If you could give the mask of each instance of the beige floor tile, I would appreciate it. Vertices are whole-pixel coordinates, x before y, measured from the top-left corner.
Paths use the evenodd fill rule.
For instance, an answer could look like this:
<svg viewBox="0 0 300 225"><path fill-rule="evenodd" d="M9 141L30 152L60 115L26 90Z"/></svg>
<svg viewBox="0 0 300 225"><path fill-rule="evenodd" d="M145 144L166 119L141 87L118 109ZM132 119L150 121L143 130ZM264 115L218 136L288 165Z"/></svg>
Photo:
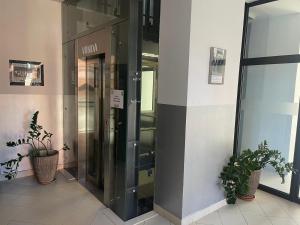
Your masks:
<svg viewBox="0 0 300 225"><path fill-rule="evenodd" d="M100 212L105 215L108 219L109 217L109 220L113 222L114 225L125 225L124 221L121 220L111 209L107 208L104 209Z"/></svg>
<svg viewBox="0 0 300 225"><path fill-rule="evenodd" d="M195 224L199 224L203 225L201 224L214 225L222 225L221 219L218 213L219 212L216 212L212 213L195 222Z"/></svg>
<svg viewBox="0 0 300 225"><path fill-rule="evenodd" d="M7 224L10 225L47 225L45 224L40 224L28 222L22 221L11 221Z"/></svg>
<svg viewBox="0 0 300 225"><path fill-rule="evenodd" d="M16 205L14 204L18 197L17 195L12 194L0 193L0 208L11 206L12 206Z"/></svg>
<svg viewBox="0 0 300 225"><path fill-rule="evenodd" d="M27 207L21 207L17 206L13 208L13 213L12 211L14 221L25 221L29 223L38 224L46 224L52 225L52 221L46 220L47 216L51 213L48 208L44 207L45 208L38 208L34 209ZM54 225L58 225L60 224L56 224Z"/></svg>
<svg viewBox="0 0 300 225"><path fill-rule="evenodd" d="M294 222L295 221L297 225L300 225L300 218L294 218Z"/></svg>
<svg viewBox="0 0 300 225"><path fill-rule="evenodd" d="M101 211L99 211L92 222L91 225L114 225L116 224L112 222L110 218Z"/></svg>
<svg viewBox="0 0 300 225"><path fill-rule="evenodd" d="M159 216L156 216L145 222L144 225L172 225L172 223L171 223L162 217L158 215Z"/></svg>
<svg viewBox="0 0 300 225"><path fill-rule="evenodd" d="M9 206L4 207L6 206L1 205L0 214L0 225L7 225L9 221L11 221L13 218L14 220L14 216L12 212L14 211L14 208Z"/></svg>
<svg viewBox="0 0 300 225"><path fill-rule="evenodd" d="M0 183L0 194L14 194L18 195L19 194L23 194L26 190L26 189L30 190L31 186L15 184L17 183L9 181L5 181Z"/></svg>
<svg viewBox="0 0 300 225"><path fill-rule="evenodd" d="M288 202L284 202L283 206L287 213L290 217L296 220L300 220L300 205L295 203Z"/></svg>
<svg viewBox="0 0 300 225"><path fill-rule="evenodd" d="M236 205L232 206L233 205L228 205L219 210L219 214L221 218L222 224L223 225L247 225L246 222L239 209Z"/></svg>
<svg viewBox="0 0 300 225"><path fill-rule="evenodd" d="M266 216L271 217L284 218L288 218L290 217L287 213L283 208L279 207L276 205L263 205L262 207L261 205L263 212L264 212Z"/></svg>
<svg viewBox="0 0 300 225"><path fill-rule="evenodd" d="M270 218L270 219L272 223L272 225L297 225L297 223L293 220L289 218Z"/></svg>
<svg viewBox="0 0 300 225"><path fill-rule="evenodd" d="M272 225L271 221L270 220L267 216L261 215L254 213L255 214L251 213L248 213L244 212L243 215L246 220L247 224L248 225Z"/></svg>
<svg viewBox="0 0 300 225"><path fill-rule="evenodd" d="M238 200L237 205L239 208L242 214L244 215L244 213L250 213L256 215L264 215L264 214L261 208L257 203L256 201L249 202L247 201Z"/></svg>
<svg viewBox="0 0 300 225"><path fill-rule="evenodd" d="M0 183L0 225L131 225L135 224L142 225L170 225L170 222L155 213L150 214L151 219L141 222L125 223L99 201L77 182L68 182L63 176L57 175L57 181L45 186L38 184L33 177L18 179L13 181ZM226 206L219 210L193 223L193 225L291 225L300 225L300 205L288 201L258 190L255 201L250 202L246 202L239 200L236 205Z"/></svg>

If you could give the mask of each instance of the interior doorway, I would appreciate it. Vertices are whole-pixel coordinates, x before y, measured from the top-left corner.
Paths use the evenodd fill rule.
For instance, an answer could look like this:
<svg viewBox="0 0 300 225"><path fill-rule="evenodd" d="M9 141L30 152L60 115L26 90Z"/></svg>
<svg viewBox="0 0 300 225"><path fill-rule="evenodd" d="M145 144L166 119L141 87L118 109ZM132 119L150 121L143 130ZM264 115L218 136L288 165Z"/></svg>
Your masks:
<svg viewBox="0 0 300 225"><path fill-rule="evenodd" d="M111 28L107 28L78 39L76 44L77 54L77 108L78 151L78 181L82 184L100 200L107 206L110 207L113 199L113 187L112 183L114 179L114 173L113 169L114 165L114 148L109 148L114 140L110 136L111 120L114 120L110 116L111 107L110 106L110 92L113 87L113 83L110 78L111 74L109 69L111 64L110 59L110 50Z"/></svg>
<svg viewBox="0 0 300 225"><path fill-rule="evenodd" d="M104 59L99 55L88 57L80 60L85 62L79 62L82 68L78 80L78 126L79 135L83 135L86 140L86 145L80 150L86 152L86 176L83 176L83 183L88 184L89 189L95 193L102 202L104 199L104 160L103 137L104 131L103 102L107 99L103 99L102 89L103 91L103 75Z"/></svg>
<svg viewBox="0 0 300 225"><path fill-rule="evenodd" d="M246 3L242 52L241 58L239 88L236 123L235 150L238 153L246 149L256 149L258 144L266 139L272 149L277 149L287 161L293 163L298 172L294 174L288 174L283 185L280 179L273 168L268 167L263 170L260 185L260 189L287 199L296 202L300 203L300 194L299 190L300 184L300 124L299 120L300 112L299 108L300 104L300 57L299 53L300 35L299 31L293 28L299 26L300 13L292 10L287 10L287 7L294 6L300 6L298 1L291 1L291 5L287 5L284 1L279 1L270 0L266 1L255 1L250 3Z"/></svg>

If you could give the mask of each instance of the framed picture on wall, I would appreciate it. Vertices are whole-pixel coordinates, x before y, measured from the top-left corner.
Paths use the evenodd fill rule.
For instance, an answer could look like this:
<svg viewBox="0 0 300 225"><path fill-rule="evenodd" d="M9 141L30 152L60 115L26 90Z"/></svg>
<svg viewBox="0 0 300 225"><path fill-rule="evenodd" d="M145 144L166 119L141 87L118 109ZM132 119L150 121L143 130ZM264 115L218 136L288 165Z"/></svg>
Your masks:
<svg viewBox="0 0 300 225"><path fill-rule="evenodd" d="M25 86L44 86L44 67L42 63L40 62L25 61L15 60L9 60L9 67L10 81L10 85Z"/></svg>
<svg viewBox="0 0 300 225"><path fill-rule="evenodd" d="M215 84L220 85L224 84L224 79L226 60L226 50L224 49L213 47L211 47L210 50L210 55L209 74L209 84Z"/></svg>

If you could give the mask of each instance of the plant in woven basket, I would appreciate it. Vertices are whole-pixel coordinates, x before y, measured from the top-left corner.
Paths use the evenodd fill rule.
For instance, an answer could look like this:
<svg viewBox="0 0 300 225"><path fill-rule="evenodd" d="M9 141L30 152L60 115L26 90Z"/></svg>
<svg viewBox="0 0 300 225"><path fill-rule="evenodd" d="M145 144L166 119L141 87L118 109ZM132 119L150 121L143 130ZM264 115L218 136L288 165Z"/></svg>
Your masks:
<svg viewBox="0 0 300 225"><path fill-rule="evenodd" d="M229 204L235 204L237 197L240 196L247 195L249 188L249 179L254 171L259 171L263 169L268 165L272 166L275 170L277 174L281 177L283 184L285 181L285 176L291 172L295 173L296 171L293 167L293 163L287 163L285 159L278 150L273 150L268 147L267 141L264 141L259 145L257 150L253 151L249 149L243 151L240 155L231 157L228 164L223 169L220 176L221 181L225 191L227 202Z"/></svg>
<svg viewBox="0 0 300 225"><path fill-rule="evenodd" d="M45 157L53 155L52 145L52 141L51 141L53 134L44 130L42 126L38 124L38 119L39 111L36 111L33 115L30 125L30 129L24 138L19 139L15 141L9 141L5 144L9 147L16 147L22 145L29 145L30 147L28 153L26 154L17 153L17 157L5 162L0 163L0 166L4 168L4 172L5 176L8 180L15 178L18 172L19 165L24 158L28 157L32 158L37 157ZM65 143L61 150L69 150L69 148Z"/></svg>

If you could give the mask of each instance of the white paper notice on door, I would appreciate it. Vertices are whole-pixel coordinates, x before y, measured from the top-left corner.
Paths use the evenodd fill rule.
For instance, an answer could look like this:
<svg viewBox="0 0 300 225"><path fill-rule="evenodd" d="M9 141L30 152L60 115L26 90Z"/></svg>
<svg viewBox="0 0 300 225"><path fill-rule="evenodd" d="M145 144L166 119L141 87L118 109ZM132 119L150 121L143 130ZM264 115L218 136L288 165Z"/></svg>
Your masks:
<svg viewBox="0 0 300 225"><path fill-rule="evenodd" d="M111 90L111 91L110 101L111 107L116 108L123 109L124 107L124 90Z"/></svg>

